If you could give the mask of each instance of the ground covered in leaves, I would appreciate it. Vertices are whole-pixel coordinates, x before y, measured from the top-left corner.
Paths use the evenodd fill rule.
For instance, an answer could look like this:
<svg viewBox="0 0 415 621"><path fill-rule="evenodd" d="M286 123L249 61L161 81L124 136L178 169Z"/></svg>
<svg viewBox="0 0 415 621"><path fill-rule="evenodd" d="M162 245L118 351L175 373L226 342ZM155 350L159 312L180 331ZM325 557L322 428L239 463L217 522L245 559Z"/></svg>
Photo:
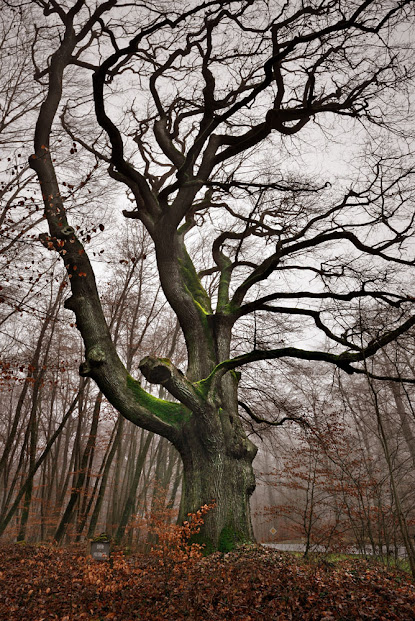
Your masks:
<svg viewBox="0 0 415 621"><path fill-rule="evenodd" d="M120 552L114 554L111 563L92 561L84 549L66 549L43 546L10 545L0 547L0 619L6 621L50 621L104 620L131 621L138 619L205 620L324 620L353 621L357 619L372 620L415 620L415 587L409 576L397 571L389 571L377 564L363 560L350 560L332 563L321 560L308 561L257 546L245 547L224 555L219 553L178 563L148 555L125 556Z"/></svg>

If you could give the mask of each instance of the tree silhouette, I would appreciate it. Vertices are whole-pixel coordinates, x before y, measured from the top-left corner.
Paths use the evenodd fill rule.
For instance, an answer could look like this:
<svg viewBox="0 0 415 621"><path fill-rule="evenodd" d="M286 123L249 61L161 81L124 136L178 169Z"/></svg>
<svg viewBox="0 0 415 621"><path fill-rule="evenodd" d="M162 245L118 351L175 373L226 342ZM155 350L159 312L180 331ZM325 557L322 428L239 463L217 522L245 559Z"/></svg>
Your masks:
<svg viewBox="0 0 415 621"><path fill-rule="evenodd" d="M257 449L246 435L238 413L239 367L259 361L293 358L336 365L348 373L365 372L363 362L415 324L412 298L391 274L414 264L409 241L413 233L411 169L407 158L373 149L366 169L349 187L334 187L290 170L286 160L300 145L296 137L333 119L350 119L390 136L406 131L404 111L412 78L406 60L410 54L407 32L414 14L411 0L275 2L236 0L195 3L127 3L109 0L96 6L85 0L68 3L55 0L32 1L35 27L33 45L37 80L44 84L45 94L36 125L30 164L40 182L49 232L41 237L45 246L61 254L73 292L64 305L73 312L86 349L80 375L91 377L108 400L130 421L171 441L183 459L182 516L214 500L218 505L206 517L205 534L216 546L221 535L252 539L248 500L255 486L252 464ZM53 160L51 137L58 113L76 145L107 165L110 178L125 185L132 208L122 212L134 225L146 227L154 245L160 281L166 299L177 316L187 347L187 369L180 369L169 359L148 355L138 366L145 379L166 389L174 401L156 398L143 389L135 371L130 376L111 339L85 245L68 220ZM240 323L251 326L254 317L270 316L276 325L271 339L236 348L232 336ZM302 349L291 344L292 319L301 321L324 337L314 349ZM352 317L363 305L373 319L382 307L390 310L388 325L380 325L375 339ZM92 91L79 93L78 75L92 74Z"/></svg>

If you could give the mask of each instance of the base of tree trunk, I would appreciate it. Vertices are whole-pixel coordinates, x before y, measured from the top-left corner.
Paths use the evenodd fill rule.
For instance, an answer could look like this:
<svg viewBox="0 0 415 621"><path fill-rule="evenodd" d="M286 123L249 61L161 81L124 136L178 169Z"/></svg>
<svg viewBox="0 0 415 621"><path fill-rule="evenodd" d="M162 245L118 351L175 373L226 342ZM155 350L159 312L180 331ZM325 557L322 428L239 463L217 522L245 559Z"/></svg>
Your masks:
<svg viewBox="0 0 415 621"><path fill-rule="evenodd" d="M201 506L215 502L216 506L205 515L204 523L199 534L193 540L204 545L208 551L219 549L224 552L232 549L236 544L254 542L254 537L250 512L250 497L255 488L255 479L252 466L252 461L257 449L252 443L252 448L249 453L239 458L218 454L214 456L198 453L192 451L183 458L183 483L179 521L182 522L187 519L188 514L196 512Z"/></svg>

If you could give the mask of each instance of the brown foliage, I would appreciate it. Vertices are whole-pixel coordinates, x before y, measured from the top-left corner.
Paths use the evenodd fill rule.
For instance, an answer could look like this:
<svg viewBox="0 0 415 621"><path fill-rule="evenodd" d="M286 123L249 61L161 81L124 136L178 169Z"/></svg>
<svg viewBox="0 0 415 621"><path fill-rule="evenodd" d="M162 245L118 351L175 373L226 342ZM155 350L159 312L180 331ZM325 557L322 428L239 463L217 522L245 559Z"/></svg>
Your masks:
<svg viewBox="0 0 415 621"><path fill-rule="evenodd" d="M257 546L246 546L225 555L218 553L191 562L185 571L171 572L167 583L160 569L160 556L151 554L125 557L122 552L114 552L112 562L93 562L81 548L64 549L43 546L12 545L1 548L0 595L0 618L9 621L41 621L45 620L74 621L85 619L96 621L106 620L129 621L136 619L205 619L209 620L232 619L243 621L270 619L282 621L289 620L406 620L415 619L415 588L409 577L396 571L387 571L378 564L362 560L350 560L332 564L323 561L310 562Z"/></svg>

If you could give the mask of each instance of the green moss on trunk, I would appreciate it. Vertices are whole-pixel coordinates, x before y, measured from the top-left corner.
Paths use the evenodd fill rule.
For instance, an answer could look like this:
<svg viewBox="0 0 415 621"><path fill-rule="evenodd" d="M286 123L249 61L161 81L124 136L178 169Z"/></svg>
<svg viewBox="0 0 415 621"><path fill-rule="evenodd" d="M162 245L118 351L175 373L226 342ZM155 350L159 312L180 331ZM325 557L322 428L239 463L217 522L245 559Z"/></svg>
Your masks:
<svg viewBox="0 0 415 621"><path fill-rule="evenodd" d="M183 251L183 258L179 259L180 269L188 290L188 291L194 300L199 305L201 310L206 314L211 314L212 311L210 299L206 291L202 285L199 277L196 271L192 261L185 248Z"/></svg>
<svg viewBox="0 0 415 621"><path fill-rule="evenodd" d="M127 385L133 394L135 399L139 404L147 409L164 422L174 426L179 427L184 423L190 420L191 416L191 412L186 407L179 403L172 402L157 398L145 391L137 380L136 380L129 375L127 377Z"/></svg>
<svg viewBox="0 0 415 621"><path fill-rule="evenodd" d="M235 530L233 526L229 524L224 527L221 532L219 537L218 546L218 551L225 553L232 551L236 546L247 542L246 538L244 537L242 532Z"/></svg>

